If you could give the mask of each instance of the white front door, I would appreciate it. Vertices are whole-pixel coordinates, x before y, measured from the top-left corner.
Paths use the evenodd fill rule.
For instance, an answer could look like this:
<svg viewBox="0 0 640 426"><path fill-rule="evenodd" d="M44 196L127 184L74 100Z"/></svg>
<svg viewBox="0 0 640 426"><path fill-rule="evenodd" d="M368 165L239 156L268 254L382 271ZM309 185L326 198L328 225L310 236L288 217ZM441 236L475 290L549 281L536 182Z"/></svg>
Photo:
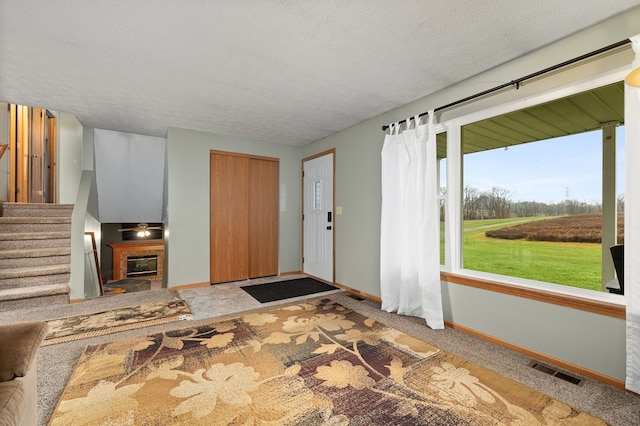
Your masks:
<svg viewBox="0 0 640 426"><path fill-rule="evenodd" d="M333 170L334 160L334 154L330 153L323 156L303 161L303 243L303 272L329 282L334 282L333 269L334 237L334 214L333 210L334 198L334 190L333 186L334 174Z"/></svg>

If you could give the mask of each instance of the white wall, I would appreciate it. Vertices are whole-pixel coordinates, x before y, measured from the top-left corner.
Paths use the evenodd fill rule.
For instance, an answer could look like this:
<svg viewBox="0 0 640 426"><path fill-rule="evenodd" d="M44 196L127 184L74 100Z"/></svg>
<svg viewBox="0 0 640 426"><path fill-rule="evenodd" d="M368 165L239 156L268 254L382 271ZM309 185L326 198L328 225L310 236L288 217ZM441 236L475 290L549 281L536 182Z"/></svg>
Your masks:
<svg viewBox="0 0 640 426"><path fill-rule="evenodd" d="M71 271L70 284L71 290L70 299L75 300L95 298L98 294L96 284L86 279L87 271L85 267L88 254L85 250L85 232L94 232L98 251L98 257L100 257L101 236L100 229L100 224L97 219L98 211L98 205L93 156L94 130L90 128L81 128L80 151L82 169L77 183L70 179L70 185L75 183L75 190L72 195L69 191L68 197L74 196L73 201L74 207L72 215L71 246ZM61 152L64 147L76 149L73 153L60 153L61 156L75 159L78 152L76 143L67 143L62 141L64 135L60 134ZM73 131L72 136L77 134ZM72 115L73 120L77 121Z"/></svg>
<svg viewBox="0 0 640 426"><path fill-rule="evenodd" d="M300 246L301 240L301 148L284 145L189 130L169 128L167 139L167 178L165 228L167 255L167 283L169 287L197 283L209 282L209 155L210 149L279 158L280 200L279 257L279 272L299 271L301 252Z"/></svg>
<svg viewBox="0 0 640 426"><path fill-rule="evenodd" d="M94 129L95 170L98 194L99 220L106 223L135 222L158 222L162 221L164 165L166 139L162 138L98 129Z"/></svg>
<svg viewBox="0 0 640 426"><path fill-rule="evenodd" d="M105 205L111 208L107 213L108 218L113 222L159 221L162 215L165 139L84 128L75 117L67 113L61 113L59 121L59 155L60 203L74 204L72 219L71 292L71 299L88 299L98 296L98 288L95 281L87 279L89 270L85 267L88 255L85 251L85 232L94 232L99 258L101 249L100 208L95 155L102 155L101 161L108 155L113 161L101 164L101 170L107 189L103 191L103 195L107 195ZM142 187L155 189L153 195L155 204L142 197L122 197L117 194L127 194L125 186L140 189L140 185L131 185L142 180L146 181ZM106 144L96 151L95 146L95 137L101 138ZM136 169L134 174L129 170L122 170L126 162L127 167ZM143 213L149 208L153 209L154 215ZM118 182L119 186L114 186L113 182ZM114 134L116 139L108 138Z"/></svg>
<svg viewBox="0 0 640 426"><path fill-rule="evenodd" d="M632 12L622 15L454 86L379 116L305 147L303 158L332 148L336 148L336 206L343 206L343 214L335 217L336 237L336 281L369 294L380 296L379 268L380 186L380 153L384 137L381 126L446 104L622 40L640 32L640 8L636 8ZM450 283L443 283L443 301L445 309L445 319L477 331L620 380L625 380L625 324L624 320ZM444 121L495 105L503 103L630 63L633 55L628 47L625 51L594 60L565 72L522 86L519 91L514 90L444 112L438 119Z"/></svg>
<svg viewBox="0 0 640 426"><path fill-rule="evenodd" d="M99 224L93 215L88 212L91 210L92 191L95 187L94 178L94 172L90 170L84 170L82 173L76 196L72 217L71 242L71 269L70 284L71 292L70 297L72 300L92 298L96 296L95 291L92 291L92 284L85 279L86 273L85 269L87 253L85 251L85 237L84 233L93 231L95 234L97 247L100 247L100 229Z"/></svg>
<svg viewBox="0 0 640 426"><path fill-rule="evenodd" d="M83 130L82 126L75 116L64 112L58 114L58 162L57 166L58 180L58 202L62 204L74 204L83 167L82 155L83 135Z"/></svg>

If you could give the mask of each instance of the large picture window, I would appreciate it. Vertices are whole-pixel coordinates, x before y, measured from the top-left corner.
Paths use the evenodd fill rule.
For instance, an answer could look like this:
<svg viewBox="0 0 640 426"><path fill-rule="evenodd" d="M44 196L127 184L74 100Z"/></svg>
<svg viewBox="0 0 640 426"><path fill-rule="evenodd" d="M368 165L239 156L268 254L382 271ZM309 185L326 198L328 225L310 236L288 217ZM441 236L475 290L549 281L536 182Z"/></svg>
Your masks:
<svg viewBox="0 0 640 426"><path fill-rule="evenodd" d="M624 86L621 81L523 109L466 124L461 127L462 175L461 214L462 218L461 265L464 269L600 291L616 274L608 251L610 246L623 243L624 189L623 185L624 149Z"/></svg>

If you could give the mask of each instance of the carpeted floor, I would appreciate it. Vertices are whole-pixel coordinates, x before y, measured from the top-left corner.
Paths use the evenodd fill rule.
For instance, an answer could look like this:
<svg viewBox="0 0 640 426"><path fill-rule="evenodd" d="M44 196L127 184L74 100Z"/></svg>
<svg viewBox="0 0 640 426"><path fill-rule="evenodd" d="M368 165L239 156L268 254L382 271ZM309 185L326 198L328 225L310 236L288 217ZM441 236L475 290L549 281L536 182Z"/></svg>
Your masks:
<svg viewBox="0 0 640 426"><path fill-rule="evenodd" d="M109 423L113 424L202 425L219 424L340 425L400 425L564 424L605 426L604 422L507 378L362 315L328 299L315 299L262 310L206 325L87 347L80 359L52 419L52 425Z"/></svg>
<svg viewBox="0 0 640 426"><path fill-rule="evenodd" d="M635 395L586 378L582 386L577 386L528 367L531 358L459 331L450 329L434 331L426 327L422 319L395 315L380 310L379 303L368 300L359 301L348 296L345 292L337 291L279 302L260 304L239 287L248 283L244 281L240 283L229 283L177 292L164 290L109 296L72 305L0 313L0 324L28 319L47 319L92 312L96 312L155 301L171 300L177 297L187 301L193 314L194 321L187 324L189 328L211 323L212 318L223 319L236 316L238 312L250 312L267 307L283 305L294 301L326 297L362 314L430 343L436 347L464 358L557 399L577 409L591 413L611 424L623 426L639 424L640 414L640 398ZM38 356L38 400L40 424L46 425L53 412L66 384L86 346L106 343L121 339L147 335L184 328L185 324L181 322L156 326L40 348ZM251 281L257 283L269 282L268 279Z"/></svg>

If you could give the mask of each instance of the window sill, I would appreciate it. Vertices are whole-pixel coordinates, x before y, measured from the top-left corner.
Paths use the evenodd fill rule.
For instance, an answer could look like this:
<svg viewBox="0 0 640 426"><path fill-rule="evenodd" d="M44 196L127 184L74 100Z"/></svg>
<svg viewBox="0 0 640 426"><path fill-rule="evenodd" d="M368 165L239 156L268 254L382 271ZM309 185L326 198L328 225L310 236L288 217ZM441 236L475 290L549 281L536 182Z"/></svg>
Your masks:
<svg viewBox="0 0 640 426"><path fill-rule="evenodd" d="M441 280L456 284L464 285L491 291L558 305L616 318L626 319L626 309L624 296L612 295L605 293L599 294L595 292L594 297L589 297L570 294L570 292L559 292L522 285L496 281L482 277L476 276L456 274L447 272L440 272Z"/></svg>

